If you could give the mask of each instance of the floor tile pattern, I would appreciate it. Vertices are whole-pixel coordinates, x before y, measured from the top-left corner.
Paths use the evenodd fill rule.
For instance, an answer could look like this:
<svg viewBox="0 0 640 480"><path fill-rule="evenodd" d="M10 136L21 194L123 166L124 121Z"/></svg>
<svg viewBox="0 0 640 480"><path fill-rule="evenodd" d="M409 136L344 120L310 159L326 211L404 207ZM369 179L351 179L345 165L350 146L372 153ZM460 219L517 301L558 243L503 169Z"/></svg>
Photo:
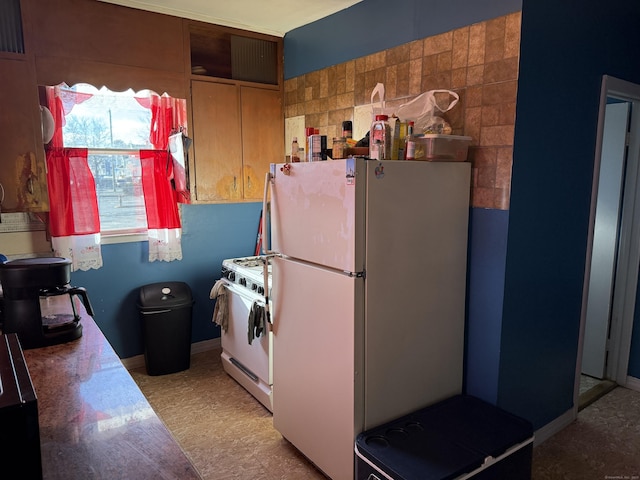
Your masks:
<svg viewBox="0 0 640 480"><path fill-rule="evenodd" d="M257 401L222 370L218 349L192 355L191 368L182 372L159 376L148 376L144 368L132 370L131 374L153 407L192 461L204 480L313 480L326 478L272 427L271 414ZM640 473L640 392L618 387L581 411L576 421L534 449L532 480L572 480L639 479Z"/></svg>

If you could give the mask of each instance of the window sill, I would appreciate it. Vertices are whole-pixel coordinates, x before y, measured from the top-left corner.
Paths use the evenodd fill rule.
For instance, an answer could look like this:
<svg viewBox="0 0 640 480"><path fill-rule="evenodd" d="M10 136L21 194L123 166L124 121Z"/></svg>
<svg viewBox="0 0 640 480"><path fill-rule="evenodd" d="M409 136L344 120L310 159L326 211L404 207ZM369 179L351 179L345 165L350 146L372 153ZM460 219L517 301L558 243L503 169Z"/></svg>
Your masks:
<svg viewBox="0 0 640 480"><path fill-rule="evenodd" d="M112 244L140 242L148 241L148 237L147 233L127 233L125 234L101 234L101 244L105 245Z"/></svg>

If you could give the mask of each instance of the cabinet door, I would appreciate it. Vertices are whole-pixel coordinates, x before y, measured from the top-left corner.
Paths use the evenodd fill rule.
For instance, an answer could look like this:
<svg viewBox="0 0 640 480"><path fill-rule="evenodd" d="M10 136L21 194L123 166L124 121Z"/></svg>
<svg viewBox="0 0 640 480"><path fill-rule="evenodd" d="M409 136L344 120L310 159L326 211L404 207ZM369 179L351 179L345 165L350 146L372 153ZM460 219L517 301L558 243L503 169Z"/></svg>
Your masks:
<svg viewBox="0 0 640 480"><path fill-rule="evenodd" d="M23 59L0 59L0 143L2 147L0 154L0 179L4 192L4 200L1 191L2 209L6 211L31 211L38 212L47 211L49 207L44 159L44 150L35 76L29 62Z"/></svg>
<svg viewBox="0 0 640 480"><path fill-rule="evenodd" d="M284 141L284 122L282 110L282 99L280 91L253 87L243 86L241 92L243 167L244 196L245 200L261 200L263 196L265 175L269 170L270 163L279 163L285 160Z"/></svg>
<svg viewBox="0 0 640 480"><path fill-rule="evenodd" d="M242 165L242 143L239 107L239 94L237 85L198 81L192 81L193 142L194 154L194 188L197 201L218 201L241 200L243 196Z"/></svg>

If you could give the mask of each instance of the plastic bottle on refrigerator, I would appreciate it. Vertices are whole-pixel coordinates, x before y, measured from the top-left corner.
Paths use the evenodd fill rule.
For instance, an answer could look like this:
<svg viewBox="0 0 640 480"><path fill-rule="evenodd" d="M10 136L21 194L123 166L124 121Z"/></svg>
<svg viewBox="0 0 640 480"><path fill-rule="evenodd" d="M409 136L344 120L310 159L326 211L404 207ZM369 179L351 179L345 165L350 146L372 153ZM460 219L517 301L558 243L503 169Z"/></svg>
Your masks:
<svg viewBox="0 0 640 480"><path fill-rule="evenodd" d="M299 147L297 137L293 137L291 150L291 154L290 158L292 163L296 163L300 162L299 149Z"/></svg>
<svg viewBox="0 0 640 480"><path fill-rule="evenodd" d="M405 160L415 160L415 139L413 134L414 128L414 122L410 121L407 126L407 134L405 138L404 157Z"/></svg>
<svg viewBox="0 0 640 480"><path fill-rule="evenodd" d="M387 115L376 115L376 120L372 123L370 131L370 158L379 160L391 158L391 131Z"/></svg>

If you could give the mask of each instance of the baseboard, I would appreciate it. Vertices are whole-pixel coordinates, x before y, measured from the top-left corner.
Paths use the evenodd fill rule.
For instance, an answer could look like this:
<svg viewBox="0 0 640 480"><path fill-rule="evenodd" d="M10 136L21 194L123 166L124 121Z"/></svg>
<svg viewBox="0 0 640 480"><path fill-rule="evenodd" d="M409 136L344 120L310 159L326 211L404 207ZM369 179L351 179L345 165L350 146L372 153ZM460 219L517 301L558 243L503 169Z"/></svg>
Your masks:
<svg viewBox="0 0 640 480"><path fill-rule="evenodd" d="M569 425L575 420L576 416L573 409L567 411L567 412L543 427L535 431L534 447L542 443ZM623 387L640 392L640 379L628 376L625 384Z"/></svg>
<svg viewBox="0 0 640 480"><path fill-rule="evenodd" d="M191 355L207 351L221 348L221 341L220 337L212 339L198 342L191 344Z"/></svg>
<svg viewBox="0 0 640 480"><path fill-rule="evenodd" d="M207 351L221 348L220 337L191 344L191 355L201 353ZM121 360L122 363L127 370L130 370L145 367L144 355L136 355L138 356L129 357Z"/></svg>
<svg viewBox="0 0 640 480"><path fill-rule="evenodd" d="M640 379L634 377L628 376L625 383L624 387L629 389L632 390L640 392Z"/></svg>
<svg viewBox="0 0 640 480"><path fill-rule="evenodd" d="M534 447L541 444L572 423L576 418L574 409L572 409L567 411L562 415L558 417L554 420L541 428L535 431L534 440Z"/></svg>

